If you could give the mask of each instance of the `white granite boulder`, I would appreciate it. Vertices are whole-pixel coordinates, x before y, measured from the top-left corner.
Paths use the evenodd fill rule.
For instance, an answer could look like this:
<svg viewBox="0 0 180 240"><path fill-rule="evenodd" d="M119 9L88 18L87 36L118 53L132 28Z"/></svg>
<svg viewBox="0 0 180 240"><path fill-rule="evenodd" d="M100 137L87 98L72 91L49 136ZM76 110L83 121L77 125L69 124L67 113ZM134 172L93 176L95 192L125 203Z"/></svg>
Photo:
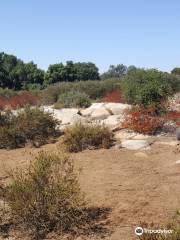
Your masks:
<svg viewBox="0 0 180 240"><path fill-rule="evenodd" d="M101 109L96 109L92 112L91 116L90 116L92 120L103 120L110 116L110 113L104 108L99 108Z"/></svg>
<svg viewBox="0 0 180 240"><path fill-rule="evenodd" d="M111 115L109 116L104 120L101 122L112 130L116 129L121 126L121 122L122 120L120 115Z"/></svg>
<svg viewBox="0 0 180 240"><path fill-rule="evenodd" d="M91 103L93 104L89 107L85 109L83 109L80 111L81 115L87 117L92 115L90 114L94 113L92 112L98 109L102 109L103 108L104 110L104 105L106 104L103 103Z"/></svg>
<svg viewBox="0 0 180 240"><path fill-rule="evenodd" d="M118 115L123 114L125 110L130 108L131 106L127 104L119 103L106 103L104 107L109 111L113 113L111 114Z"/></svg>
<svg viewBox="0 0 180 240"><path fill-rule="evenodd" d="M121 144L122 147L130 150L135 150L144 149L148 149L149 145L148 141L144 140L124 140L126 141L122 141Z"/></svg>

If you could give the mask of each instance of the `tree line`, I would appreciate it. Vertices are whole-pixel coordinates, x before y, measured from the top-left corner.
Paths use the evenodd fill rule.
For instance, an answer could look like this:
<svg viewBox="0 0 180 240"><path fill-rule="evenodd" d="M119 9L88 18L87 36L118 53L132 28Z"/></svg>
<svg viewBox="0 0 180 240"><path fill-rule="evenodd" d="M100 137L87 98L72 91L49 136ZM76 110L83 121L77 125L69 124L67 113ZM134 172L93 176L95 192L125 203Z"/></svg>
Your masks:
<svg viewBox="0 0 180 240"><path fill-rule="evenodd" d="M37 88L43 85L45 86L51 84L62 81L71 81L69 82L84 80L96 80L100 79L99 71L95 64L88 62L84 62L80 63L80 62L75 63L72 61L67 61L66 64L61 63L55 64L49 66L47 71L38 68L37 65L32 62L26 63L19 59L15 56L11 55L1 52L0 55L0 88L8 88L17 90L24 89L33 88Z"/></svg>
<svg viewBox="0 0 180 240"><path fill-rule="evenodd" d="M28 63L25 63L20 59L13 55L11 55L1 52L0 55L0 87L18 90L25 89L42 88L40 87L45 86L59 82L71 82L83 80L83 81L90 80L96 80L112 78L120 78L138 69L134 66L130 66L128 67L122 64L115 65L111 65L107 71L100 75L98 67L94 63L90 62L79 62L75 63L72 61L67 61L66 64L61 63L53 64L49 66L47 71L38 68L36 64L32 61ZM176 68L172 70L172 74L176 75L180 75L180 68Z"/></svg>

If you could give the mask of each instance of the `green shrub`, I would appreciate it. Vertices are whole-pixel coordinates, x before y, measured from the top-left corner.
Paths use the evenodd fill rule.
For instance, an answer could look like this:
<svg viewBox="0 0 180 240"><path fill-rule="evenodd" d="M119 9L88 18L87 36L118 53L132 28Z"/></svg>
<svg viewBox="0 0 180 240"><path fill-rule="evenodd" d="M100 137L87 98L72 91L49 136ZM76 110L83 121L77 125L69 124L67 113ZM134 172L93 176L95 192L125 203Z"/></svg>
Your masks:
<svg viewBox="0 0 180 240"><path fill-rule="evenodd" d="M58 99L58 102L56 102L60 105L59 106L63 105L61 106L66 108L71 107L69 108L73 107L78 107L82 108L85 107L89 107L91 103L90 99L89 98L86 93L75 91L71 91L60 95ZM55 105L55 109L56 107L58 105Z"/></svg>
<svg viewBox="0 0 180 240"><path fill-rule="evenodd" d="M175 76L167 73L160 72L156 70L148 70L138 69L135 71L131 72L125 76L123 81L122 88L125 98L129 103L136 104L141 104L145 106L151 105L155 105L158 107L161 103L162 100L167 99L167 97L171 95L176 91L178 86L179 86L180 82Z"/></svg>
<svg viewBox="0 0 180 240"><path fill-rule="evenodd" d="M77 176L74 172L72 159L69 158L69 156L62 152L53 153L41 152L30 164L27 170L17 171L12 174L12 180L6 192L5 198L9 205L13 215L16 220L24 225L34 233L37 239L44 234L56 228L60 230L61 232L71 230L78 225L81 220L82 214L82 208L84 204L83 196L80 190Z"/></svg>
<svg viewBox="0 0 180 240"><path fill-rule="evenodd" d="M20 147L24 146L26 141L23 133L19 131L17 127L13 125L12 126L6 127L0 127L0 148L12 149L13 148Z"/></svg>
<svg viewBox="0 0 180 240"><path fill-rule="evenodd" d="M46 143L49 139L55 137L60 133L57 129L58 121L53 118L50 113L45 113L42 109L26 107L24 110L20 110L16 115L13 115L12 112L8 111L0 114L0 148L15 148L20 147L24 145L29 142L38 147L39 146Z"/></svg>
<svg viewBox="0 0 180 240"><path fill-rule="evenodd" d="M94 100L99 99L107 95L107 94L112 92L113 90L120 89L121 85L121 80L119 79L108 79L110 80L89 81L91 80L86 81L70 82L64 82L57 84L56 84L49 86L45 89L40 92L41 102L44 104L52 104L56 102L57 102L59 96L63 94L65 94L71 91L74 91L87 94L88 95L90 99Z"/></svg>
<svg viewBox="0 0 180 240"><path fill-rule="evenodd" d="M56 128L58 124L58 121L54 119L50 113L46 113L42 110L43 109L26 107L23 111L20 111L17 117L17 124L19 129L24 135L27 141L31 141L33 143L38 142L41 144L39 145L46 143L46 140L51 137L56 137L58 132Z"/></svg>
<svg viewBox="0 0 180 240"><path fill-rule="evenodd" d="M18 95L18 92L11 89L5 88L0 88L0 97L7 98L7 99L15 96Z"/></svg>
<svg viewBox="0 0 180 240"><path fill-rule="evenodd" d="M112 140L112 134L108 128L104 126L96 124L84 124L80 122L79 122L77 123L76 123L72 126L66 129L64 137L63 142L67 150L71 152L76 152L81 151L85 149L98 148L108 148L111 146Z"/></svg>

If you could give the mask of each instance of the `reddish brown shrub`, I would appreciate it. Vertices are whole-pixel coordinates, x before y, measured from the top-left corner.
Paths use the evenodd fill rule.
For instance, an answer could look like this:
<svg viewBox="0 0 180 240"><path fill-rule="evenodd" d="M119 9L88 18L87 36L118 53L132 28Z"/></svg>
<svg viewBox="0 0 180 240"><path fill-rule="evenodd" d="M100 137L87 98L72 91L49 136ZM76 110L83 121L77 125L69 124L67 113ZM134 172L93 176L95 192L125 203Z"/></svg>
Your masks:
<svg viewBox="0 0 180 240"><path fill-rule="evenodd" d="M125 101L120 91L114 90L114 91L107 95L102 99L103 102L107 102L120 103L125 103Z"/></svg>
<svg viewBox="0 0 180 240"><path fill-rule="evenodd" d="M6 108L15 109L22 107L25 107L27 105L32 105L30 106L37 105L38 101L38 98L35 96L34 96L28 92L23 92L23 93L19 95L13 96L12 97L7 99L3 97L0 97L0 110L2 110Z"/></svg>
<svg viewBox="0 0 180 240"><path fill-rule="evenodd" d="M123 127L126 128L130 129L137 132L144 134L153 134L159 129L163 126L164 120L165 119L157 115L156 108L151 106L150 106L146 108L142 106L140 107L133 106L131 109L131 110L126 111L126 114L125 119L123 123Z"/></svg>
<svg viewBox="0 0 180 240"><path fill-rule="evenodd" d="M180 112L176 111L172 111L166 114L166 118L167 120L171 120L175 122L176 122L177 125L180 126Z"/></svg>
<svg viewBox="0 0 180 240"><path fill-rule="evenodd" d="M7 101L4 97L0 97L0 110L3 110L5 107L6 106L8 105L8 99Z"/></svg>

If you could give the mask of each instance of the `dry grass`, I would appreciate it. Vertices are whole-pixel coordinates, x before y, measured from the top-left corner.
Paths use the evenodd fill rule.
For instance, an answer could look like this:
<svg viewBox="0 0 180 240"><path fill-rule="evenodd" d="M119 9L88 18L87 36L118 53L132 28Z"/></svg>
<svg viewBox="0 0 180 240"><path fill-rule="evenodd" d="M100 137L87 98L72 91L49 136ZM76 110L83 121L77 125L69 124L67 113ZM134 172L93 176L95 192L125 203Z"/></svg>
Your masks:
<svg viewBox="0 0 180 240"><path fill-rule="evenodd" d="M19 111L17 115L14 115L10 110L0 114L0 148L15 148L24 146L28 142L32 143L34 146L38 147L44 144L51 138L55 137L60 133L57 129L58 121L53 118L50 113L46 113L42 110L38 108L33 108L27 107L23 110Z"/></svg>
<svg viewBox="0 0 180 240"><path fill-rule="evenodd" d="M111 146L112 142L112 134L108 128L104 126L96 124L90 124L78 122L72 126L66 129L64 137L63 142L66 148L69 152L77 152L81 151L85 149L108 148Z"/></svg>
<svg viewBox="0 0 180 240"><path fill-rule="evenodd" d="M17 171L11 174L12 180L8 188L5 198L9 205L13 215L16 220L26 226L26 228L31 230L36 237L38 237L46 233L55 228L58 228L61 232L72 229L74 227L79 223L82 217L82 212L81 210L84 205L83 196L81 193L77 177L74 173L72 160L65 153L61 152L54 153L40 152L39 154L31 164L26 171Z"/></svg>

